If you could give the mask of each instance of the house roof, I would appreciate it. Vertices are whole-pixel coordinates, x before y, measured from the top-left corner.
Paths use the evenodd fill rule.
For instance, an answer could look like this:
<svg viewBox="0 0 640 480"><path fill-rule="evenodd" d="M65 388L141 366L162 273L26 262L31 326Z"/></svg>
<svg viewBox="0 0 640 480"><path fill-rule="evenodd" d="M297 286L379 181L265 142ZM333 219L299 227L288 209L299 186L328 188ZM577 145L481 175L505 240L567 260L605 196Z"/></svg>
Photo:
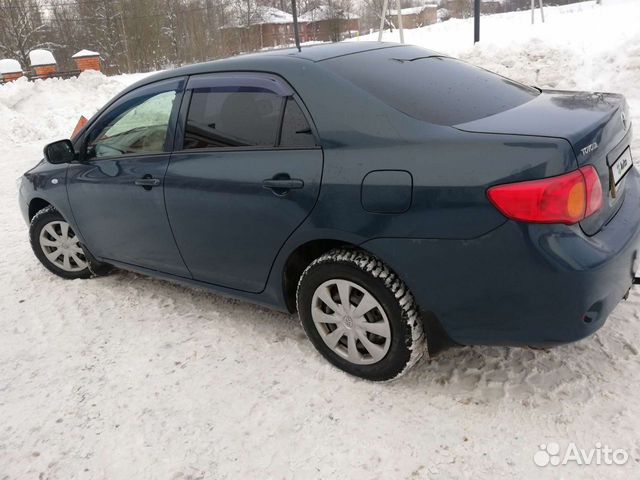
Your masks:
<svg viewBox="0 0 640 480"><path fill-rule="evenodd" d="M335 19L360 19L358 15L343 9L326 5L322 5L308 11L302 15L299 16L299 21L304 22L314 22Z"/></svg>

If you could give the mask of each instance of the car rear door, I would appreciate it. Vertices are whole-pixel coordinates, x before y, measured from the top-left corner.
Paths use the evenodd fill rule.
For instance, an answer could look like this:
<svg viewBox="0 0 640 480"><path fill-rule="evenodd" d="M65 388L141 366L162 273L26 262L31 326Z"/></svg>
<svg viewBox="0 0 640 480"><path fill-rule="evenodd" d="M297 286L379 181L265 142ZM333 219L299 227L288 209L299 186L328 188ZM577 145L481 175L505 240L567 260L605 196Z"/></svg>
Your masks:
<svg viewBox="0 0 640 480"><path fill-rule="evenodd" d="M182 105L175 148L165 178L165 195L168 217L181 253L195 279L217 285L252 292L259 292L264 289L272 264L281 246L310 213L318 196L322 171L323 155L312 129L312 123L290 86L280 78L273 75L252 73L221 73L194 76L190 78Z"/></svg>
<svg viewBox="0 0 640 480"><path fill-rule="evenodd" d="M177 117L186 79L178 78L151 84L135 90L125 95L105 111L87 130L80 141L80 162L69 165L67 176L67 190L74 217L81 234L93 254L97 257L185 277L191 277L178 250L167 219L163 191L164 177L169 161Z"/></svg>

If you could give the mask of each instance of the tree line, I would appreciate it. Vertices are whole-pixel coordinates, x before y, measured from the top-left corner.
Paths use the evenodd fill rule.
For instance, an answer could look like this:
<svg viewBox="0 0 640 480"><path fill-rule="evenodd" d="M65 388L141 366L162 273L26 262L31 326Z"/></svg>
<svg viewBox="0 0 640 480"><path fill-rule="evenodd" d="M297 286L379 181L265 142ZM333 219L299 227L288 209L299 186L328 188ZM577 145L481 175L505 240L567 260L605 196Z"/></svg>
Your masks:
<svg viewBox="0 0 640 480"><path fill-rule="evenodd" d="M61 69L74 69L70 56L82 49L96 50L101 54L105 70L110 73L142 72L218 58L228 55L223 33L225 26L231 25L248 27L257 21L254 14L259 7L273 7L291 13L291 0L18 0L0 0L0 58L12 58L19 60L25 70L29 68L28 52L35 48L46 48L53 52ZM297 0L299 15L321 5L340 11L348 11L361 16L360 29L364 32L378 28L383 0ZM439 3L441 7L458 9L464 17L472 11L473 0L400 0L403 8L428 3ZM531 0L506 0L507 9L527 8ZM545 0L545 4L567 3L571 0L558 0L551 2Z"/></svg>

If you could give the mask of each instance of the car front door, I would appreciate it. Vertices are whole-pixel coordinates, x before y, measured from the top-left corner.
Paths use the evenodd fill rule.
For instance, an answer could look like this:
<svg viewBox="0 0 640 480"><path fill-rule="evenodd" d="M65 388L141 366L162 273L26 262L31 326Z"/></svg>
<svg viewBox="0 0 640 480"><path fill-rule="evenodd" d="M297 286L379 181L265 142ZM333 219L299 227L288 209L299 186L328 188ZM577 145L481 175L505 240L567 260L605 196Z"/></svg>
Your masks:
<svg viewBox="0 0 640 480"><path fill-rule="evenodd" d="M175 125L186 79L171 79L139 88L125 95L104 112L88 130L80 141L80 161L70 165L67 175L68 195L74 217L81 234L91 251L96 257L190 278L191 276L180 255L167 220L163 191L163 183L173 143Z"/></svg>
<svg viewBox="0 0 640 480"><path fill-rule="evenodd" d="M280 78L272 75L249 73L220 73L194 76L190 78L182 105L176 144L165 179L165 194L168 216L178 245L187 265L196 280L249 292L259 292L264 289L272 264L281 246L310 213L318 196L322 170L323 156L311 127L312 123L290 86Z"/></svg>

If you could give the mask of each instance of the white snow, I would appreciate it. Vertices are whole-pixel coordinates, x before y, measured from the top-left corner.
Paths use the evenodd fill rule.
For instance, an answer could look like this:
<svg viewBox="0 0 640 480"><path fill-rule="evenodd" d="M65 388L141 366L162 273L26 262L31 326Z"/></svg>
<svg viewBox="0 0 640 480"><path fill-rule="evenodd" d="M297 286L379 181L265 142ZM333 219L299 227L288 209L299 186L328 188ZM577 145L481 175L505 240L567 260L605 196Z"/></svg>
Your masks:
<svg viewBox="0 0 640 480"><path fill-rule="evenodd" d="M328 365L312 348L295 317L207 293L125 272L87 281L64 281L48 273L31 254L26 228L17 206L15 179L39 160L44 143L69 136L80 114L90 115L113 95L141 76L108 77L89 71L74 79L20 80L0 87L0 160L4 172L0 179L1 225L0 300L0 478L105 479L235 479L239 478L422 479L542 479L551 478L632 479L640 474L640 417L637 406L640 390L640 294L637 289L614 312L596 336L548 351L491 347L455 348L421 363L399 381L377 385L351 378ZM531 26L529 11L482 18L483 43L472 47L472 21L455 20L405 33L410 41L454 55L524 82L549 87L613 91L627 94L636 126L640 118L640 1L605 0L600 8L592 3L545 9L547 24ZM532 459L540 444L574 442L586 451L600 444L629 451L627 466L535 466ZM634 155L640 155L639 140L634 141Z"/></svg>
<svg viewBox="0 0 640 480"><path fill-rule="evenodd" d="M83 49L72 56L72 58L78 58L91 57L97 56L101 55L97 52L85 49Z"/></svg>
<svg viewBox="0 0 640 480"><path fill-rule="evenodd" d="M11 59L0 59L0 75L4 74L13 73L18 73L23 71L20 64L17 60Z"/></svg>
<svg viewBox="0 0 640 480"><path fill-rule="evenodd" d="M29 54L30 61L32 67L39 66L56 64L55 58L51 52L47 50L41 49L33 49Z"/></svg>

